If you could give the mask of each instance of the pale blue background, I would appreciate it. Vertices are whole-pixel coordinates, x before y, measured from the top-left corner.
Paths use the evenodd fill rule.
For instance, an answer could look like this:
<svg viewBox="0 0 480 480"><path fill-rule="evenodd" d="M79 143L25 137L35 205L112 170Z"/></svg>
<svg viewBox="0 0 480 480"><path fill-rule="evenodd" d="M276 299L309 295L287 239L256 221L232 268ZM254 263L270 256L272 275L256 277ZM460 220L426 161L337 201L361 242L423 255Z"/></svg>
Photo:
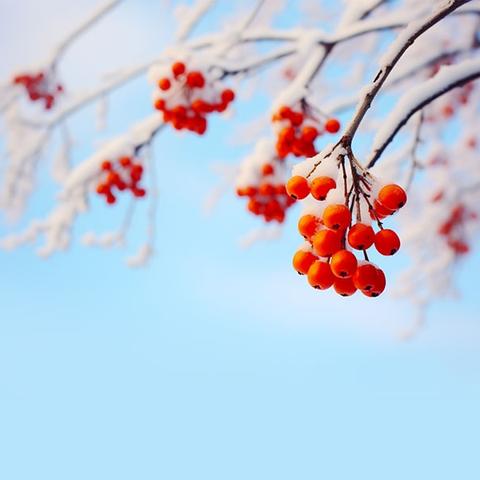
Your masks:
<svg viewBox="0 0 480 480"><path fill-rule="evenodd" d="M294 233L295 218L291 218L284 239L242 251L236 243L240 236L257 225L233 195L227 196L210 218L204 215L200 204L218 180L208 166L214 161L236 162L249 149L230 146L234 123L216 118L206 139L164 134L155 145L161 192L158 216L157 255L147 269L129 270L123 263L125 252L85 249L77 242L68 254L61 254L43 262L28 248L0 255L0 478L6 480L241 479L479 479L480 338L477 283L479 256L474 256L459 278L463 296L456 302L439 302L430 310L427 327L410 343L400 343L395 335L413 321L409 305L385 297L372 301L363 298L345 299L312 291L290 268L290 257L299 239ZM129 2L67 56L64 69L86 83L89 71L101 71L113 41L121 45L111 61L146 57L167 41L169 33L157 2ZM2 76L44 53L94 1L83 1L76 5L58 0L49 2L0 0L0 65ZM108 135L122 130L130 117L140 118L149 111L149 91L142 80L114 95ZM95 202L95 212L80 220L77 231L108 230L120 220L122 205L110 210ZM77 119L78 160L91 152L92 109ZM28 214L42 214L47 210L52 194L48 189L36 196ZM141 211L128 246L131 253L142 242L145 227ZM259 98L257 107L239 107L238 115L245 120L268 108ZM97 48L92 67L78 61L78 52L91 50ZM385 261L391 278L406 258ZM19 24L26 26L21 35L30 41L19 42Z"/></svg>

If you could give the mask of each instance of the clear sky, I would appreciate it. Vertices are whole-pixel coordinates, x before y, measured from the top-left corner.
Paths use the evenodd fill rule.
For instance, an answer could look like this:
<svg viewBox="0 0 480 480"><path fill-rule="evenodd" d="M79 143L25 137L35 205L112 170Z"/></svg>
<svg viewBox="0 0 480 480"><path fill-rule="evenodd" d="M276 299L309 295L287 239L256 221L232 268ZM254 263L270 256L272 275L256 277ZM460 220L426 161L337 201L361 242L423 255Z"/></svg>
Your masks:
<svg viewBox="0 0 480 480"><path fill-rule="evenodd" d="M480 335L476 273L480 266L477 254L461 270L459 279L462 295L457 301L440 301L429 311L427 327L411 342L401 343L396 334L413 321L409 304L385 296L373 301L358 297L347 299L311 290L291 269L290 258L299 240L291 217L282 239L241 250L237 239L259 224L244 213L243 206L233 195L226 195L211 216L206 216L201 204L218 181L211 164L222 162L234 164L249 148L233 146L234 120L216 119L208 136L202 139L166 133L155 144L160 190L156 255L146 269L130 270L124 265L125 251L86 249L77 241L70 251L45 261L34 256L33 247L0 255L0 478L7 480L104 480L369 479L479 479ZM161 16L169 2L127 1L113 17L103 23L65 57L65 76L75 77L79 84L115 61L147 58L168 40L169 32ZM96 3L92 0L73 3L64 1L0 0L0 74L3 79L10 71L41 57L76 17ZM150 92L142 80L115 95L105 138L121 130L132 115L139 119L149 111ZM76 231L107 231L120 222L123 203L112 210L95 201L94 212L81 219ZM93 110L89 109L76 120L78 161L91 151ZM145 235L144 205L130 237L127 251L133 254ZM47 212L52 193L39 192L29 209L30 216ZM259 98L257 107L238 107L237 115L244 120L257 114L263 104ZM385 266L392 278L406 258L402 256ZM13 227L1 219L0 232ZM104 57L117 43L111 58Z"/></svg>

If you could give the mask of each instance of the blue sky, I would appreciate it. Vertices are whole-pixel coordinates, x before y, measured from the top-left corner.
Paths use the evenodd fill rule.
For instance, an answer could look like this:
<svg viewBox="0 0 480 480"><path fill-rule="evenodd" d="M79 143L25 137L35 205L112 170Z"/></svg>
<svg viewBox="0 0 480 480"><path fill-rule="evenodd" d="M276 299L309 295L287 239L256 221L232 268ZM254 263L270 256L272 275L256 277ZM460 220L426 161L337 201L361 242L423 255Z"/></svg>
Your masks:
<svg viewBox="0 0 480 480"><path fill-rule="evenodd" d="M233 195L225 197L212 215L206 216L200 204L219 180L209 166L218 161L234 163L249 149L230 144L236 122L216 118L206 139L164 134L155 145L160 185L157 254L147 269L131 270L124 265L125 252L86 249L77 242L69 252L44 261L34 256L32 248L1 254L0 373L0 478L8 480L255 479L452 479L478 479L480 472L478 460L480 335L475 274L480 265L477 254L458 276L463 296L457 301L441 301L430 309L427 327L411 343L398 342L396 334L413 320L409 305L384 296L374 301L358 297L346 300L311 290L290 268L291 253L299 242L292 217L281 240L259 244L246 251L238 248L238 239L256 225ZM122 58L147 57L168 40L168 29L160 21L162 10L148 2L129 2L65 58L65 75L75 76L79 83L90 75L75 56L99 42L92 70L105 66L102 54L112 47L109 32L125 32L125 24L136 42L125 41L109 61L112 66ZM1 76L39 56L67 25L39 10L38 2L2 0L0 7ZM124 128L130 114L138 118L148 113L150 95L142 80L114 95L107 137ZM80 220L77 231L108 230L120 221L122 205L109 210L96 201L94 211ZM91 108L74 121L78 137L77 160L92 151ZM144 204L129 239L128 250L133 253L145 235ZM53 193L42 190L35 198L28 214L46 212ZM260 98L255 106L238 107L240 119L254 117L264 107ZM19 44L17 22L23 20L32 42ZM68 8L72 17L96 3L86 0ZM405 257L388 262L388 274L394 278ZM65 2L52 0L52 8L66 10ZM51 29L39 28L51 21Z"/></svg>

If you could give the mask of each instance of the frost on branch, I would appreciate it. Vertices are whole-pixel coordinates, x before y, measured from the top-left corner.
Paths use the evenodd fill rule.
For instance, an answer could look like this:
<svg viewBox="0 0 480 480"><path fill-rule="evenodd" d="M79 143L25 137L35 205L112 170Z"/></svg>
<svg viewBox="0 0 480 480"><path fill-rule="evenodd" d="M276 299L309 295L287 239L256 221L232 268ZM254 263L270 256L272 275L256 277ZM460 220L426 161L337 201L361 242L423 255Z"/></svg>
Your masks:
<svg viewBox="0 0 480 480"><path fill-rule="evenodd" d="M397 253L401 243L426 267L420 278L409 272L401 283L405 294L423 303L452 289L454 267L473 249L478 231L477 137L475 128L480 97L475 80L479 75L478 1L365 0L338 2L304 2L310 14L288 29L274 18L290 14L287 3L260 0L242 3L241 10L233 11L220 29L189 38L197 25L217 7L214 0L197 0L177 9L176 43L166 49L159 45L158 55L148 63L126 67L88 92L69 92L68 83L58 79L58 69L66 49L89 30L90 26L122 4L118 1L103 2L47 56L48 61L13 74L9 81L2 83L0 109L6 158L1 172L0 205L8 215L21 213L36 187L37 171L56 135L61 134L61 150L53 162L52 177L60 185L56 204L45 217L33 221L23 232L5 238L2 245L11 248L43 238L42 256L69 246L76 218L91 207L93 197L99 195L111 206L123 195L131 201L119 231L84 235L84 243L104 247L123 245L137 202L149 202L149 229L146 242L127 262L132 266L143 265L154 252L155 161L145 153L162 131L181 131L186 142L189 134L212 135L209 119L218 114L232 125L232 101L240 112L248 91L266 95L270 103L263 113L265 129L251 128L248 140L253 148L236 170L235 190L248 211L270 228L257 230L244 243L277 236L287 214L300 204L302 212L298 226L304 241L294 257L294 266L316 289L334 288L339 295L350 296L358 290L369 297L377 296L389 287L382 257ZM106 102L117 88L147 74L152 86L151 110L144 118L72 166L75 133L69 120L87 105ZM422 230L415 227L415 218L431 226L427 242L419 243ZM391 218L400 208L398 234ZM376 138L367 150L368 133Z"/></svg>

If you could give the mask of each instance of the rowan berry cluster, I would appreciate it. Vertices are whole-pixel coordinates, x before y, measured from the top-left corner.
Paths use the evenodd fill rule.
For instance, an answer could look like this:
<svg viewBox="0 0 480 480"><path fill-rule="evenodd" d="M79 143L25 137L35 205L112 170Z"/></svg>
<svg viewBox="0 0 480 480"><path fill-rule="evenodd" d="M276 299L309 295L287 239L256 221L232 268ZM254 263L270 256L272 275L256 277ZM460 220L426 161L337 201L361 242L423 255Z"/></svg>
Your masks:
<svg viewBox="0 0 480 480"><path fill-rule="evenodd" d="M61 84L55 83L42 72L36 74L22 74L14 77L13 82L16 85L20 85L24 87L29 98L33 102L40 101L44 101L44 108L47 110L51 110L59 93L63 92L63 87Z"/></svg>
<svg viewBox="0 0 480 480"><path fill-rule="evenodd" d="M173 125L176 130L188 130L202 135L206 132L208 124L206 115L216 112L224 112L235 98L235 92L229 88L224 89L213 77L209 78L208 73L193 69L189 71L184 62L174 62L169 72L164 72L158 82L159 92L156 97L154 105L156 109L163 113L164 121Z"/></svg>
<svg viewBox="0 0 480 480"><path fill-rule="evenodd" d="M142 179L144 170L142 164L138 162L134 159L128 156L120 157L116 162L104 161L101 166L102 178L98 184L96 190L99 195L103 195L108 204L114 204L116 201L115 193L129 190L134 197L144 197L147 191L139 185Z"/></svg>
<svg viewBox="0 0 480 480"><path fill-rule="evenodd" d="M467 254L470 250L470 246L465 235L465 224L470 221L477 219L477 213L470 211L464 204L460 203L452 207L447 219L439 226L438 233L443 237L444 237L448 246L455 254L459 256Z"/></svg>
<svg viewBox="0 0 480 480"><path fill-rule="evenodd" d="M336 292L343 296L351 296L358 290L368 297L376 297L384 291L386 284L386 279L383 271L368 260L367 250L373 246L382 255L393 255L400 249L400 239L392 229L384 229L380 219L393 214L405 204L407 199L405 191L399 186L394 184L386 185L380 188L373 203L365 203L372 217L377 221L379 228L377 232L372 228L370 219L361 220L359 196L355 196L353 183L351 190L351 195L346 197L344 203L339 199L343 196L337 189L337 181L330 176L318 176L310 180L300 175L295 175L286 183L287 192L294 198L299 200L309 198L312 213L308 213L299 218L298 229L306 241L293 257L293 266L299 274L307 275L308 281L312 287L323 290L333 287ZM352 218L352 211L358 205L356 223ZM364 260L358 260L354 252L363 252ZM372 194L374 189L369 185L368 196L364 197L364 203Z"/></svg>
<svg viewBox="0 0 480 480"><path fill-rule="evenodd" d="M310 109L306 106L298 110L295 110L287 106L282 106L272 117L272 119L277 136L276 150L279 157L284 158L291 154L297 157L314 157L317 153L315 146L315 141L324 131L330 133L337 133L340 128L340 124L338 120L333 118L326 120L323 129L319 121L314 115L310 113Z"/></svg>
<svg viewBox="0 0 480 480"><path fill-rule="evenodd" d="M275 156L274 152L274 148L271 142L267 140L262 140L257 145L253 154L246 158L241 168L240 174L237 181L237 196L248 198L247 209L255 215L262 217L267 222L275 221L282 224L285 220L286 212L296 201L286 192L285 183L287 175L286 166L284 161Z"/></svg>

